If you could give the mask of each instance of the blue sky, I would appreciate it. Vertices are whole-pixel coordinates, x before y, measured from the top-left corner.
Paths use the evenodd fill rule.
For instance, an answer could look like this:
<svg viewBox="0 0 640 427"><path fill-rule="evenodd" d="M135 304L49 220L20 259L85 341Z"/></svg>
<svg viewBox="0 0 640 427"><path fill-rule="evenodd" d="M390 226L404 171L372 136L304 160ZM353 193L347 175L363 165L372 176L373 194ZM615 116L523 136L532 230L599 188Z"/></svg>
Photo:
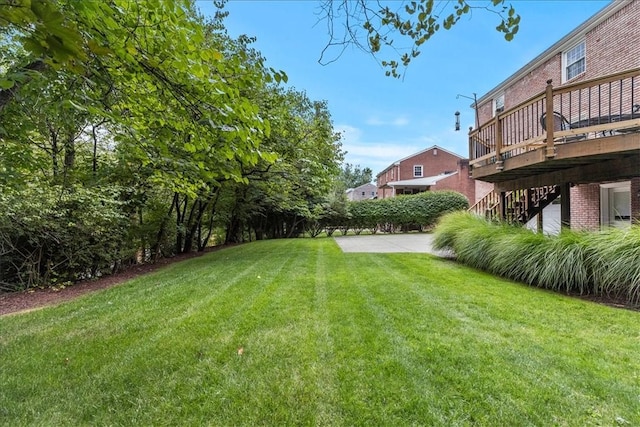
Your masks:
<svg viewBox="0 0 640 427"><path fill-rule="evenodd" d="M403 80L386 77L384 71L371 55L354 48L348 49L335 62L323 66L317 62L329 39L326 24L319 22L320 0L269 1L265 0L230 0L225 8L229 13L224 24L232 38L244 34L257 37L254 47L263 53L268 66L285 71L289 78L287 86L306 92L311 100L327 100L335 128L343 134L343 148L347 153L345 162L371 168L375 174L393 162L430 146L437 145L463 156L468 157L466 129L474 124L474 114L470 106L473 101L456 95L483 95L609 3L598 0L542 0L514 1L513 5L522 18L519 31L513 41L508 42L494 29L499 21L491 14L475 11L472 16L465 17L449 31L443 30L423 45L422 53L410 65ZM455 110L461 111L462 132L454 132ZM203 13L213 10L209 1L197 1ZM482 0L472 0L472 5L483 6L491 2Z"/></svg>

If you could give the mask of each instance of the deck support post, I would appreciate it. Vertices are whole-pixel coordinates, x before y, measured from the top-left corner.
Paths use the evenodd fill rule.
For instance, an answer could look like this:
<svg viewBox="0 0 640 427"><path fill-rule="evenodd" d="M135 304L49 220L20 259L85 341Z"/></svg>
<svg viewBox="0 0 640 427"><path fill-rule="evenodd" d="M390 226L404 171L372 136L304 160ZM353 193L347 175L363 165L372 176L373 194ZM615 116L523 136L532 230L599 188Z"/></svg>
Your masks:
<svg viewBox="0 0 640 427"><path fill-rule="evenodd" d="M543 210L539 210L541 211L537 214L537 231L539 234L543 234L544 231L543 226Z"/></svg>
<svg viewBox="0 0 640 427"><path fill-rule="evenodd" d="M545 93L546 125L546 130L547 134L546 139L546 158L549 159L555 157L556 153L554 143L554 117L553 110L554 112L553 101L553 91L552 80L548 79Z"/></svg>
<svg viewBox="0 0 640 427"><path fill-rule="evenodd" d="M502 191L500 191L500 196L499 194L500 200L500 207L499 212L500 220L502 221L506 220L507 217L506 212L507 208L506 203L506 192Z"/></svg>
<svg viewBox="0 0 640 427"><path fill-rule="evenodd" d="M561 228L570 228L571 224L571 220L570 218L571 214L570 207L570 191L571 183L562 183L560 186L561 208Z"/></svg>

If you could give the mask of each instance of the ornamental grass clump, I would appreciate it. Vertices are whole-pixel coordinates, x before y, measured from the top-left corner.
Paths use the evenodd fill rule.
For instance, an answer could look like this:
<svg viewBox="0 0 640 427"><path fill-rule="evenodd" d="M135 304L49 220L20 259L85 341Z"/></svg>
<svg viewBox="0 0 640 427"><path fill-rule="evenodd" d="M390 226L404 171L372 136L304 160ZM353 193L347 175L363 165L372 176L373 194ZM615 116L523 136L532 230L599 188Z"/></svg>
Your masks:
<svg viewBox="0 0 640 427"><path fill-rule="evenodd" d="M487 226L487 222L481 218L464 211L456 211L443 216L439 221L435 230L433 244L435 249L444 250L452 250L458 246L457 240L461 231L476 227Z"/></svg>
<svg viewBox="0 0 640 427"><path fill-rule="evenodd" d="M564 230L557 236L548 236L536 233L523 227L492 222L466 212L445 215L440 221L435 231L434 248L453 251L460 262L504 277L531 285L560 292L609 296L618 298L623 297L633 303L640 303L640 226L633 226L626 230L611 229L595 232Z"/></svg>
<svg viewBox="0 0 640 427"><path fill-rule="evenodd" d="M496 233L497 229L490 224L471 228L462 231L457 235L455 252L459 260L466 264L476 268L485 269L490 264L491 260L498 256L496 242L500 239Z"/></svg>
<svg viewBox="0 0 640 427"><path fill-rule="evenodd" d="M626 230L610 229L605 232L593 234L589 240L591 250L589 260L592 270L594 285L596 293L617 297L623 297L636 304L640 303L640 226L635 225Z"/></svg>
<svg viewBox="0 0 640 427"><path fill-rule="evenodd" d="M537 267L538 274L536 286L568 293L577 291L580 295L593 293L591 267L589 261L589 234L585 232L577 232L569 230L563 230L558 236L548 237L543 237L537 250L543 257Z"/></svg>
<svg viewBox="0 0 640 427"><path fill-rule="evenodd" d="M494 242L496 249L496 255L487 263L489 271L502 276L514 280L534 284L538 282L538 275L540 268L544 261L544 251L541 250L541 244L544 237L540 235L533 233L526 229L506 225L494 224L495 228L501 230L499 241Z"/></svg>

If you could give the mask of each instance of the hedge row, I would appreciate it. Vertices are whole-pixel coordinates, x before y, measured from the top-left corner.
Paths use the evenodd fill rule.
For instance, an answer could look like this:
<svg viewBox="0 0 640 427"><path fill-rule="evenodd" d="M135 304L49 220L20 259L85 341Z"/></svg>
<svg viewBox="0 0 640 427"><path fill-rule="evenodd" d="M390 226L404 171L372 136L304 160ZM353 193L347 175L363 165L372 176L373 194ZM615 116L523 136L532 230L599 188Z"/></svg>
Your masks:
<svg viewBox="0 0 640 427"><path fill-rule="evenodd" d="M357 201L349 202L345 213L331 218L327 226L329 234L338 227L345 232L349 229L353 229L358 233L366 228L373 233L380 230L391 232L413 228L422 229L433 227L440 216L445 213L468 208L468 202L465 196L459 193L451 191L432 191L413 195L405 195L392 198Z"/></svg>

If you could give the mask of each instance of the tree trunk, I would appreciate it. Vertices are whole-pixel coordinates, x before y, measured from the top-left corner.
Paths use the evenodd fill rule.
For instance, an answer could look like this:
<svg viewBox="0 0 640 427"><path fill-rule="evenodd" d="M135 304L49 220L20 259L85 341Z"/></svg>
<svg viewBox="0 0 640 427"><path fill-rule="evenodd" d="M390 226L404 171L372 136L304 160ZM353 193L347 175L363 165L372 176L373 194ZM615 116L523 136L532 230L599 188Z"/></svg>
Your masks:
<svg viewBox="0 0 640 427"><path fill-rule="evenodd" d="M156 241L153 246L151 251L154 262L160 257L161 253L161 243L164 238L166 234L166 228L168 224L174 209L178 207L178 195L179 194L175 193L169 210L166 215L163 219L158 230L156 237Z"/></svg>

